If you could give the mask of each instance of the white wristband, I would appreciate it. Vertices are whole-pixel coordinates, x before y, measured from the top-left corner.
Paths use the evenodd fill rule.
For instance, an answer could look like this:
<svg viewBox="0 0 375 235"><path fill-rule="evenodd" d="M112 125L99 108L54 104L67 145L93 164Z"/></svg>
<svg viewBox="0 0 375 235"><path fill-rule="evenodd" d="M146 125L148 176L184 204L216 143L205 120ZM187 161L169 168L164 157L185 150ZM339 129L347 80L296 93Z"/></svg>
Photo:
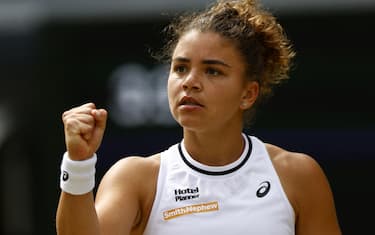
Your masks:
<svg viewBox="0 0 375 235"><path fill-rule="evenodd" d="M80 161L75 161L70 159L67 152L65 152L63 158L61 165L60 188L65 192L75 195L82 195L92 191L95 186L95 166L97 159L97 155L95 154L90 158L86 160Z"/></svg>

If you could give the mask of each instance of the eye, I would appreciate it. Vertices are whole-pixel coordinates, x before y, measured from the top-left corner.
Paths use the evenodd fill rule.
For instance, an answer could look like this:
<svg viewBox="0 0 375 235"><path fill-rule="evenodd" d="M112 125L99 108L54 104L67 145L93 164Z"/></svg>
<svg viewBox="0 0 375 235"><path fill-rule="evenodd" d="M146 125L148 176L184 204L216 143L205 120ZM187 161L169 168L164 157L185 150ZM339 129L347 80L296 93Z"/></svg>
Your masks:
<svg viewBox="0 0 375 235"><path fill-rule="evenodd" d="M217 69L213 68L207 68L206 71L206 73L213 76L217 76L222 75L222 72Z"/></svg>
<svg viewBox="0 0 375 235"><path fill-rule="evenodd" d="M187 70L187 66L183 65L176 65L173 67L173 71L177 73L180 73L181 74L186 72Z"/></svg>

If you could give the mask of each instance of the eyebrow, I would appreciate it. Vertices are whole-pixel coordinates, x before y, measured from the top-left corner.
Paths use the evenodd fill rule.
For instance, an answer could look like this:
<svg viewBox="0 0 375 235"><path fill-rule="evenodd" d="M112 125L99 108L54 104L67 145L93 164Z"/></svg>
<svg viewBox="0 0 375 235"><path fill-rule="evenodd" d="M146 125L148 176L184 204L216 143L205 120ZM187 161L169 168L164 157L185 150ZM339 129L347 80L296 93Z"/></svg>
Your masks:
<svg viewBox="0 0 375 235"><path fill-rule="evenodd" d="M228 64L220 60L210 59L206 59L202 61L203 64L214 65L220 65L230 68L232 67ZM177 57L172 60L174 61L186 63L190 62L191 60L187 58L183 57Z"/></svg>

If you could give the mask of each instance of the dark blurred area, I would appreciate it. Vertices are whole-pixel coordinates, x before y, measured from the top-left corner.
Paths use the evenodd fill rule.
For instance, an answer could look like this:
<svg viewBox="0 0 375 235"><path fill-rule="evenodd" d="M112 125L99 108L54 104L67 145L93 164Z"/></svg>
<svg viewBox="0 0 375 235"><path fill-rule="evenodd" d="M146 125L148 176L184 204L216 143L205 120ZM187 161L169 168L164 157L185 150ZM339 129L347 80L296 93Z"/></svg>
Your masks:
<svg viewBox="0 0 375 235"><path fill-rule="evenodd" d="M132 14L113 17L52 17L37 21L36 25L11 28L16 22L0 23L0 167L1 177L0 212L0 234L55 234L55 217L59 193L59 173L60 161L65 149L61 115L63 111L86 102L94 102L99 106L109 110L110 115L103 143L98 153L97 182L113 163L122 157L132 155L148 155L160 151L182 139L181 129L168 117L164 83L167 78L165 70L150 54L163 46L162 30L172 18L161 13L156 15ZM294 45L297 55L289 81L276 90L273 98L260 110L253 126L245 132L290 150L310 154L320 163L330 182L334 195L339 219L344 235L370 234L373 229L371 212L374 207L375 190L374 183L375 149L372 145L375 140L375 74L374 70L375 40L375 10L373 6L357 10L314 10L274 11Z"/></svg>

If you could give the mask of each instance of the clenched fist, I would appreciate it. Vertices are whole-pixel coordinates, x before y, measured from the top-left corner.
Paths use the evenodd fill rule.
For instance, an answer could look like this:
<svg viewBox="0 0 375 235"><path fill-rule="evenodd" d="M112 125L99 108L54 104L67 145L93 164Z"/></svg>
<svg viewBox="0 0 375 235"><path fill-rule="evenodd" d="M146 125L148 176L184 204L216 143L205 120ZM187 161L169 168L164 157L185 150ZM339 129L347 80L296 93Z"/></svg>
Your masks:
<svg viewBox="0 0 375 235"><path fill-rule="evenodd" d="M86 104L73 108L63 113L62 118L64 124L65 140L67 149L69 156L72 160L84 160L89 158L96 152L100 145L104 134L106 124L107 116L107 111L103 109L96 109L95 104L91 103Z"/></svg>

